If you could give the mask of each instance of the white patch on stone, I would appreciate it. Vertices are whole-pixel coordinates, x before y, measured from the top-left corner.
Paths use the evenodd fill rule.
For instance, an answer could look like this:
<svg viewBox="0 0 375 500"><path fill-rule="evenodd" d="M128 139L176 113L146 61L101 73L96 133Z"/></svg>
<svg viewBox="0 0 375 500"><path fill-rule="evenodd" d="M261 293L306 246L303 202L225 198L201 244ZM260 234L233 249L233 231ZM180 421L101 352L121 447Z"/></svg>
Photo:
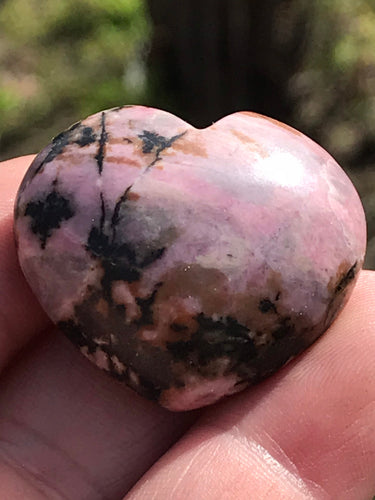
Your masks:
<svg viewBox="0 0 375 500"><path fill-rule="evenodd" d="M272 336L270 332L266 332L259 335L257 335L253 337L253 340L255 344L257 347L259 346L268 344L272 340Z"/></svg>
<svg viewBox="0 0 375 500"><path fill-rule="evenodd" d="M125 373L126 369L126 366L120 361L116 355L113 355L111 358L115 370L118 374L122 374Z"/></svg>
<svg viewBox="0 0 375 500"><path fill-rule="evenodd" d="M239 379L235 374L221 377L214 380L207 380L201 377L194 375L188 375L185 380L186 386L182 388L173 388L164 392L161 402L162 405L172 411L180 411L191 410L211 404L219 400L224 396L233 394L240 391L244 388L243 384L236 385Z"/></svg>
<svg viewBox="0 0 375 500"><path fill-rule="evenodd" d="M153 341L157 339L159 335L159 334L158 330L150 330L144 329L141 334L141 336L142 340L149 341Z"/></svg>
<svg viewBox="0 0 375 500"><path fill-rule="evenodd" d="M108 356L104 351L99 348L98 347L93 355L94 359L94 361L99 368L109 371Z"/></svg>
<svg viewBox="0 0 375 500"><path fill-rule="evenodd" d="M88 349L88 347L86 346L81 346L80 349L81 353L86 357L91 360L91 354L89 354Z"/></svg>
<svg viewBox="0 0 375 500"><path fill-rule="evenodd" d="M303 186L303 189L306 190L306 183L303 178L306 176L305 169L305 165L294 155L285 151L280 150L275 152L270 156L253 163L253 173L255 177L266 180L271 183L284 187L299 187Z"/></svg>
<svg viewBox="0 0 375 500"><path fill-rule="evenodd" d="M239 267L247 266L248 256L248 248L244 245L244 241L242 237L239 237L234 234L223 234L216 240L214 248L212 245L205 254L199 255L196 257L195 262L200 265L207 268L217 268L229 270L233 272L238 271Z"/></svg>
<svg viewBox="0 0 375 500"><path fill-rule="evenodd" d="M93 342L94 340L95 344L100 345L108 345L109 343L108 339L98 338L93 338Z"/></svg>
<svg viewBox="0 0 375 500"><path fill-rule="evenodd" d="M98 347L94 353L89 353L88 348L87 346L83 346L79 349L85 357L95 364L100 368L107 371L109 370L108 361L108 355L103 351L99 348Z"/></svg>
<svg viewBox="0 0 375 500"><path fill-rule="evenodd" d="M129 369L128 372L128 377L129 375L128 382L131 386L136 387L140 385L139 382L139 378L138 374L133 371L134 370Z"/></svg>
<svg viewBox="0 0 375 500"><path fill-rule="evenodd" d="M126 322L130 323L139 318L140 314L140 309L136 302L134 297L131 292L128 285L123 281L117 281L112 284L112 297L114 301L118 304L123 304L126 309Z"/></svg>

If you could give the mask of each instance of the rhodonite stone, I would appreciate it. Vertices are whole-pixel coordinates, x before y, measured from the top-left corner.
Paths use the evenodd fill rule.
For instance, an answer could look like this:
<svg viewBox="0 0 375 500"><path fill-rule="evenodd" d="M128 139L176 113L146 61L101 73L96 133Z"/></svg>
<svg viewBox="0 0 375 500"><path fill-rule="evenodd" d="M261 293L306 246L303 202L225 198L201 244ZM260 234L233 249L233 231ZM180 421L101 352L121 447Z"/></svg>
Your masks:
<svg viewBox="0 0 375 500"><path fill-rule="evenodd" d="M143 395L172 410L186 410L210 404L268 376L313 343L328 328L348 298L363 263L366 237L364 213L358 195L346 175L330 155L301 133L271 119L245 112L233 114L200 131L169 113L145 107L119 107L93 115L56 137L33 161L20 187L15 208L15 232L20 263L26 278L49 316L89 359Z"/></svg>

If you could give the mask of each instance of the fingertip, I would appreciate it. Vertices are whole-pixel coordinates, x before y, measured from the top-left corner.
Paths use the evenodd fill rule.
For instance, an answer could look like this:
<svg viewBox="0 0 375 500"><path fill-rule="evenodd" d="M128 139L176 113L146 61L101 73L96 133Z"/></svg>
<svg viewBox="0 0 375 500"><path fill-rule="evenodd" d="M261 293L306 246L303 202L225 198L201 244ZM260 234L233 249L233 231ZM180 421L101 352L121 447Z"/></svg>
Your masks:
<svg viewBox="0 0 375 500"><path fill-rule="evenodd" d="M40 331L48 327L49 321L25 280L18 263L13 233L13 207L18 188L27 169L35 156L31 155L0 162L0 292L0 370L10 361L12 356Z"/></svg>
<svg viewBox="0 0 375 500"><path fill-rule="evenodd" d="M27 169L30 165L35 155L30 155L8 160L0 163L0 225L3 221L3 218L7 218L12 211L15 198L18 188Z"/></svg>

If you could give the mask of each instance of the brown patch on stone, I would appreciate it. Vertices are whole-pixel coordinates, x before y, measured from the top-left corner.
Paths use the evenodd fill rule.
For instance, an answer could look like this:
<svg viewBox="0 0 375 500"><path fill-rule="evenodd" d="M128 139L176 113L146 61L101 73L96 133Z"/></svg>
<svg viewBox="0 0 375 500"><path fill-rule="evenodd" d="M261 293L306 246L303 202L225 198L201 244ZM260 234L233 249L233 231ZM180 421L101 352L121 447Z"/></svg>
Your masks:
<svg viewBox="0 0 375 500"><path fill-rule="evenodd" d="M290 313L282 304L282 282L280 273L270 270L267 282L263 290L254 290L250 284L246 291L239 293L234 293L230 287L226 275L216 269L208 269L196 264L190 264L171 270L160 278L162 283L152 307L153 315L153 324L145 325L139 330L138 335L141 339L164 349L168 343L189 341L198 328L197 318L202 312L214 321L219 321L227 317L235 318L240 324L249 329L255 345L262 345L273 342L273 334L282 330L289 331L290 322L301 323L305 318L299 317L291 318ZM273 305L272 310L269 314L265 314L260 304L266 298Z"/></svg>
<svg viewBox="0 0 375 500"><path fill-rule="evenodd" d="M127 200L133 201L137 201L140 197L140 195L138 193L131 191L130 190L127 196Z"/></svg>
<svg viewBox="0 0 375 500"><path fill-rule="evenodd" d="M248 116L258 118L266 118L265 116L255 112L247 111L240 111L239 114Z"/></svg>
<svg viewBox="0 0 375 500"><path fill-rule="evenodd" d="M192 307L189 308L189 303L178 297L173 297L158 303L157 298L153 306L153 323L140 328L138 335L143 341L146 341L155 346L165 348L168 342L187 341L196 330L198 326L193 316L196 314Z"/></svg>
<svg viewBox="0 0 375 500"><path fill-rule="evenodd" d="M278 126L283 128L288 131L300 137L303 136L304 138L304 134L303 134L294 128L284 123L277 120L264 115L259 114L257 113L244 111L239 113L242 114L257 118L261 118L266 120Z"/></svg>
<svg viewBox="0 0 375 500"><path fill-rule="evenodd" d="M82 164L82 156L86 158L87 153L83 153L79 150L74 150L73 154L69 151L65 151L58 156L53 160L56 165L56 180L60 175L62 170L66 171ZM92 161L95 162L94 156L92 156Z"/></svg>
<svg viewBox="0 0 375 500"><path fill-rule="evenodd" d="M189 338L191 335L197 329L197 324L195 320L192 316L191 311L186 310L181 304L177 304L173 311L173 317L170 318L171 320L168 325L169 334L167 341L174 341Z"/></svg>
<svg viewBox="0 0 375 500"><path fill-rule="evenodd" d="M263 158L265 158L269 156L268 152L256 141L240 131L235 129L230 129L231 133L234 135L252 151L258 154Z"/></svg>
<svg viewBox="0 0 375 500"><path fill-rule="evenodd" d="M274 297L275 301L279 301L283 296L285 292L283 292L283 278L281 273L272 269L268 270L266 288L270 297Z"/></svg>
<svg viewBox="0 0 375 500"><path fill-rule="evenodd" d="M108 307L109 309L108 303L105 299L101 298L100 298L96 305L96 309L98 313L104 316L107 316L108 314Z"/></svg>
<svg viewBox="0 0 375 500"><path fill-rule="evenodd" d="M144 167L145 158L145 154L143 151L143 141L139 137L135 137L133 143L134 149L133 151L135 155L139 155L142 159L141 161L143 162L142 164Z"/></svg>
<svg viewBox="0 0 375 500"><path fill-rule="evenodd" d="M235 310L238 310L237 318L240 323L250 327L249 324L262 325L264 329L271 328L275 323L275 313L269 314L265 314L260 307L260 302L266 298L273 304L278 314L282 314L286 313L282 304L282 299L286 293L283 290L283 280L280 272L269 269L267 272L267 277L265 285L261 288L254 289L250 282L246 292L239 294L238 292L234 297Z"/></svg>
<svg viewBox="0 0 375 500"><path fill-rule="evenodd" d="M107 163L118 164L122 164L128 166L139 168L143 167L144 166L140 162L129 157L113 156L108 156L108 154L105 158L105 162Z"/></svg>
<svg viewBox="0 0 375 500"><path fill-rule="evenodd" d="M257 144L256 141L252 139L248 136L240 131L235 129L231 129L230 132L238 138L241 142L248 143L253 143Z"/></svg>
<svg viewBox="0 0 375 500"><path fill-rule="evenodd" d="M221 311L225 312L228 308L228 280L225 274L218 270L213 268L205 268L198 264L191 264L172 269L160 279L163 283L158 295L158 300L162 301L171 296L182 297L193 297L199 299L201 307L198 312L203 311L208 315L212 315Z"/></svg>
<svg viewBox="0 0 375 500"><path fill-rule="evenodd" d="M163 152L163 155L173 155L175 151L195 156L206 158L209 156L203 142L197 134L192 135L187 133L174 143L173 142L172 146Z"/></svg>
<svg viewBox="0 0 375 500"><path fill-rule="evenodd" d="M253 295L253 290L246 291L248 292L234 294L231 298L233 314L239 323L249 328L255 334L254 325L258 326L261 325L263 330L270 331L275 323L275 317L271 315L266 315L262 314L258 307L259 301L259 297Z"/></svg>
<svg viewBox="0 0 375 500"><path fill-rule="evenodd" d="M286 300L288 294L283 285L283 281L281 273L270 269L264 286L258 289L251 288L251 282L246 292L234 294L231 298L233 313L239 323L247 327L253 334L252 338L256 347L262 349L268 345L273 343L283 336L289 337L306 335L307 340L315 333L312 330L314 326L311 322L308 311L294 311L285 306L284 298Z"/></svg>
<svg viewBox="0 0 375 500"><path fill-rule="evenodd" d="M282 278L280 273L270 270L263 290L255 290L251 287L251 283L246 291L239 293L235 293L230 289L227 277L217 269L208 269L195 264L173 269L160 278L163 283L158 292L153 308L153 314L154 324L145 326L140 333L142 339L165 349L166 342L188 341L197 330L198 326L196 319L201 312L215 321L229 316L236 319L239 323L250 330L255 345L263 345L273 341L273 333L280 332L285 323L285 333L291 323L301 324L309 318L298 316L291 317L291 312L283 306L282 298L285 293L282 289ZM271 313L265 314L259 304L266 298L273 305ZM287 325L285 322L288 317Z"/></svg>
<svg viewBox="0 0 375 500"><path fill-rule="evenodd" d="M139 330L137 335L140 339L165 350L167 342L188 341L192 334L196 332L198 325L195 318L203 311L208 315L214 315L220 313L225 315L228 308L227 285L227 279L225 275L216 269L207 269L197 264L191 264L172 269L160 278L161 285L155 297L155 301L152 305L152 324L145 324ZM132 282L129 286L131 293L137 295L136 284Z"/></svg>
<svg viewBox="0 0 375 500"><path fill-rule="evenodd" d="M63 168L66 169L72 166L82 164L82 158L87 158L87 153L80 151L79 145L77 148L74 148L74 151L70 150L63 152L54 159L54 162L57 163L57 176L62 167ZM94 157L92 157L94 162Z"/></svg>
<svg viewBox="0 0 375 500"><path fill-rule="evenodd" d="M126 285L128 288L133 298L138 297L141 295L139 290L140 286L140 285L139 281L133 281L135 282L126 283Z"/></svg>
<svg viewBox="0 0 375 500"><path fill-rule="evenodd" d="M100 299L98 291L94 291L75 307L74 318L64 322L59 322L58 326L63 330L70 340L83 350L84 354L90 355L90 359L96 364L110 372L112 376L127 383L138 392L148 398L154 400L159 399L160 391L171 385L171 355L164 349L160 349L140 340L137 334L138 326L137 321L127 324L124 318L124 308L109 304L109 316L105 317L96 310L95 305ZM131 369L140 376L131 377ZM96 356L100 349L106 356ZM135 379L140 380L137 384Z"/></svg>

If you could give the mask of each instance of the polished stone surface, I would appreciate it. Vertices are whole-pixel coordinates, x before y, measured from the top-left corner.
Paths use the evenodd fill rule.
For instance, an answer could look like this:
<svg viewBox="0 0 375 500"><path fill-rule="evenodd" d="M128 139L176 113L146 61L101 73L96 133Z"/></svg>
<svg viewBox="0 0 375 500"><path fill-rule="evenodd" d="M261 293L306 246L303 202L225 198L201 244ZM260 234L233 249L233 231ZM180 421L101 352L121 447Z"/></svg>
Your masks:
<svg viewBox="0 0 375 500"><path fill-rule="evenodd" d="M115 108L89 117L58 136L35 158L20 188L15 209L15 228L20 264L27 279L47 313L90 360L147 397L174 411L201 407L267 377L315 341L331 324L352 290L364 259L366 235L364 214L358 195L345 173L325 151L301 133L271 119L245 112L229 115L205 130L198 130L169 113L139 106Z"/></svg>

